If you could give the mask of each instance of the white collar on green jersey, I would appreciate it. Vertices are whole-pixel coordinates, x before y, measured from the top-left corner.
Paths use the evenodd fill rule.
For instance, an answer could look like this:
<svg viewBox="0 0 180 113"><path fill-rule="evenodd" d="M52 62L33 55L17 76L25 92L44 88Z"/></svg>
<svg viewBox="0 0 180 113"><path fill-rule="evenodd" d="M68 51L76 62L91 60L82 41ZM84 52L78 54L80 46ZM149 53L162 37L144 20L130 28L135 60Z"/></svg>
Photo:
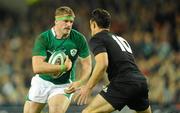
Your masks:
<svg viewBox="0 0 180 113"><path fill-rule="evenodd" d="M53 28L53 26L51 29L52 33L54 36L55 38L56 36L56 34Z"/></svg>

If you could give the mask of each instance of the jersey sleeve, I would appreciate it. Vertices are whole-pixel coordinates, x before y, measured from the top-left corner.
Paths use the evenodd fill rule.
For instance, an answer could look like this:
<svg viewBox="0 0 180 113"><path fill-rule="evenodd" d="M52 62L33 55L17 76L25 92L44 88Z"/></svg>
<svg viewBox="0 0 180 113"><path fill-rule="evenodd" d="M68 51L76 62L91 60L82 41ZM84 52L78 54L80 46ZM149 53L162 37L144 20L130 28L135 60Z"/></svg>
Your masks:
<svg viewBox="0 0 180 113"><path fill-rule="evenodd" d="M94 55L95 56L100 53L102 52L106 52L107 51L105 46L104 45L102 38L95 37L91 38L91 40L89 42L89 44L91 51Z"/></svg>
<svg viewBox="0 0 180 113"><path fill-rule="evenodd" d="M47 56L46 49L46 43L45 38L42 37L44 36L40 35L36 38L33 49L32 50L32 56Z"/></svg>
<svg viewBox="0 0 180 113"><path fill-rule="evenodd" d="M79 41L82 41L78 43L79 45L79 56L83 58L85 58L90 55L89 49L87 41L83 35L79 35L81 36L81 40Z"/></svg>

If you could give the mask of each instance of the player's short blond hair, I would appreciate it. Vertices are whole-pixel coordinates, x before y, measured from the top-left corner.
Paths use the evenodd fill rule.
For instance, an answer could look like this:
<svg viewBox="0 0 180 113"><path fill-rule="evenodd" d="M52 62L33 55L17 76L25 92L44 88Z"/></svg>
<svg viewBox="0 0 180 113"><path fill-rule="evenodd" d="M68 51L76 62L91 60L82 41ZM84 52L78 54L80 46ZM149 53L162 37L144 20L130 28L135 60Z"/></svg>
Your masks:
<svg viewBox="0 0 180 113"><path fill-rule="evenodd" d="M75 17L75 15L73 11L70 7L64 6L57 8L55 12L55 17L57 17L70 16Z"/></svg>

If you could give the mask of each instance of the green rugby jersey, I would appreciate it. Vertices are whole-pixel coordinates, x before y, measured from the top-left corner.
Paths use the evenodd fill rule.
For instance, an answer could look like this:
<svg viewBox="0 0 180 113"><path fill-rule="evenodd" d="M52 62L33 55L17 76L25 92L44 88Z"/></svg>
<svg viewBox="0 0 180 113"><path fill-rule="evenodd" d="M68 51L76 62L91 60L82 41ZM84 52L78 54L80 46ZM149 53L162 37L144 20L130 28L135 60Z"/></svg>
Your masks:
<svg viewBox="0 0 180 113"><path fill-rule="evenodd" d="M54 31L53 28L51 29L46 31L42 33L36 38L33 49L32 50L32 55L35 56L45 56L48 63L49 58L54 51L58 51L60 50L64 51L66 55L68 55L72 62L72 69L60 77L55 79L50 75L48 74L39 74L42 79L52 82L55 84L61 84L68 83L75 80L75 69L76 64L75 63L78 57L78 56L84 58L88 56L90 54L87 42L85 38L82 34L77 31L73 29L71 30L70 34L67 38L57 39Z"/></svg>

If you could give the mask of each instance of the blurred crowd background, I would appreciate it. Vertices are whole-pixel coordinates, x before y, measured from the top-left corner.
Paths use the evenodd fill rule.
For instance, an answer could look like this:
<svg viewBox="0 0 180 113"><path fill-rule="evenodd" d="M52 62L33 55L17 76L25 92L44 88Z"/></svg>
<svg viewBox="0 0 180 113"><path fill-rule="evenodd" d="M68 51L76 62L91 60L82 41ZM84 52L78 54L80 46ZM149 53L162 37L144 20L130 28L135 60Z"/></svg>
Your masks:
<svg viewBox="0 0 180 113"><path fill-rule="evenodd" d="M78 30L86 36L87 40L90 38L89 17L91 11L96 8L103 8L109 11L112 15L112 23L111 30L115 33L121 36L130 42L131 46L135 55L136 61L141 70L147 78L148 80L150 92L149 92L152 108L154 113L180 113L180 0L0 0L0 113L21 113L27 91L30 86L30 81L33 75L31 61L31 50L35 39L39 33L52 27L54 23L54 10L60 6L68 6L72 8L76 15L75 21L73 28ZM74 112L79 108L75 107L70 109L68 113ZM128 111L123 111L128 113Z"/></svg>

